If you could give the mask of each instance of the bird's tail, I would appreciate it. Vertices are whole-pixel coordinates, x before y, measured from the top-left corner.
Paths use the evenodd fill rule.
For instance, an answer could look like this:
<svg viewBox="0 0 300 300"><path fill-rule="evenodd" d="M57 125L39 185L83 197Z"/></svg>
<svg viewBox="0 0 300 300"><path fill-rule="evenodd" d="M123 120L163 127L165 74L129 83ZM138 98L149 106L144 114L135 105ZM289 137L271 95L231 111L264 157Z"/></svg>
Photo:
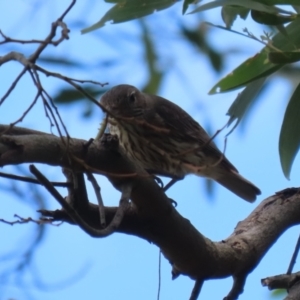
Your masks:
<svg viewBox="0 0 300 300"><path fill-rule="evenodd" d="M257 195L261 194L261 191L253 184L249 181L242 177L240 174L233 170L229 171L231 172L218 173L219 177L214 179L220 184L234 193L238 196L249 202L254 202L256 198Z"/></svg>

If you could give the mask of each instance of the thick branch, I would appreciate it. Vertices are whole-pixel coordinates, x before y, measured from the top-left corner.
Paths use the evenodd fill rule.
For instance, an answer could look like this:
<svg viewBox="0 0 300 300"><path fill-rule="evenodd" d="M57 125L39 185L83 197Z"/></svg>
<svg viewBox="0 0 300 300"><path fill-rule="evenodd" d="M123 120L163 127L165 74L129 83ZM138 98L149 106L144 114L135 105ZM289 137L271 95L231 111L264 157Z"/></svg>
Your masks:
<svg viewBox="0 0 300 300"><path fill-rule="evenodd" d="M214 243L199 233L188 220L179 215L162 190L149 175L129 161L121 150L117 151L108 149L102 145L94 143L85 148L86 142L78 139L64 140L56 136L38 133L30 133L26 130L21 134L22 128L12 129L0 137L0 165L18 164L26 162L38 162L56 166L68 167L82 172L86 167L91 172L105 174L118 190L130 181L133 187L131 198L133 205L127 210L123 221L118 229L121 232L138 236L151 241L159 246L163 253L173 265L174 272L184 274L198 280L234 276L235 280L235 285L228 299L232 299L243 290L243 282L249 272L256 266L267 251L283 232L288 228L300 223L300 196L297 189L286 190L266 199L243 221L239 223L230 237L223 241ZM90 225L100 228L98 206L89 204L88 217ZM52 214L58 220L71 221L64 211L44 212L47 216ZM115 212L115 208L105 207L106 221L109 222ZM8 126L0 126L0 133L6 130Z"/></svg>
<svg viewBox="0 0 300 300"><path fill-rule="evenodd" d="M288 296L283 300L295 300L299 299L300 291L300 272L296 272L298 273L290 274L284 274L266 278L261 280L261 282L263 286L268 286L269 290L278 289L286 289L288 292Z"/></svg>

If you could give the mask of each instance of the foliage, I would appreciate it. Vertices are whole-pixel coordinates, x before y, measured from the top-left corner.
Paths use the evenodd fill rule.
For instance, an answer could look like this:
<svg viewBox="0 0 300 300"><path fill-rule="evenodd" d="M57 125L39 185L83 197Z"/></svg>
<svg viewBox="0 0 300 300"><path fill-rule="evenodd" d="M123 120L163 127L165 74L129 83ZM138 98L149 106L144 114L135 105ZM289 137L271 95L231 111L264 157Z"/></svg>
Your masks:
<svg viewBox="0 0 300 300"><path fill-rule="evenodd" d="M300 19L298 14L281 8L275 5L292 5L295 10L300 10L300 6L298 0L266 0L262 1L242 0L215 0L199 6L189 13L192 14L201 12L219 7L222 7L222 17L226 27L218 26L219 28L229 30L238 16L245 20L250 11L253 20L258 23L277 27L278 32L274 35L265 32L265 34L259 38L251 33L245 28L244 35L265 45L261 51L248 59L222 79L210 90L209 94L221 93L246 86L245 91L239 95L228 111L230 117L229 124L237 120L235 128L245 114L249 106L253 104L262 87L262 82L280 69L289 64L300 61ZM81 31L84 33L97 29L105 25L106 22L110 20L114 23L124 22L134 19L140 18L155 11L165 9L175 3L172 1L157 1L153 0L145 2L132 0L133 1L117 1L114 7L103 16L100 21ZM279 152L282 169L286 178L289 178L291 167L300 145L300 137L297 133L298 128L295 124L293 112L300 110L300 100L294 100L292 105L294 110L287 109L284 118L280 135L279 146ZM195 36L183 27L183 32L188 39L192 42L196 41ZM187 10L189 5L195 3L192 1L184 1L183 6L183 15ZM297 89L296 89L290 100L295 99L299 99ZM212 56L215 52L208 52L214 62ZM196 42L201 46L201 40ZM218 65L214 65L216 69L219 69ZM290 23L285 27L282 26L287 23Z"/></svg>

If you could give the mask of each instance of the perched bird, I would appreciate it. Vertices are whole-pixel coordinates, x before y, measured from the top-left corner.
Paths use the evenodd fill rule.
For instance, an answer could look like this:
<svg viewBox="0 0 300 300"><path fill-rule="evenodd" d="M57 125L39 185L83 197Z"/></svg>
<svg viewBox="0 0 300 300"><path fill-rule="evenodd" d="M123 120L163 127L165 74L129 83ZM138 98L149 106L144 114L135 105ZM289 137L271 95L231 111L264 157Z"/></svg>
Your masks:
<svg viewBox="0 0 300 300"><path fill-rule="evenodd" d="M177 105L161 97L144 93L133 86L122 84L114 87L103 95L100 102L108 110L108 124L109 132L118 136L120 143L124 148L127 154L151 174L167 176L176 179L181 179L188 174L194 174L213 179L240 197L250 202L254 201L261 192L257 187L240 175L236 169L216 146L202 127L187 113Z"/></svg>

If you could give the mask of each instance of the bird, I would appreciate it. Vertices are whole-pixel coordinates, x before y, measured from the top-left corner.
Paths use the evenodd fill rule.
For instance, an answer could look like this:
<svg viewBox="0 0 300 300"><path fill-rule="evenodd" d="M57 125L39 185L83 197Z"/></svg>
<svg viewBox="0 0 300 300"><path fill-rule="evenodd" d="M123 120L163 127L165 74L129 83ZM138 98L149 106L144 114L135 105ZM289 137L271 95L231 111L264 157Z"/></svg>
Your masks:
<svg viewBox="0 0 300 300"><path fill-rule="evenodd" d="M186 175L191 174L212 179L246 201L253 202L261 192L255 185L240 175L238 171L218 148L203 128L186 112L176 104L160 96L147 94L142 92L134 86L126 84L121 84L110 89L101 97L100 102L107 113L107 124L109 133L118 136L120 145L124 148L127 155L152 175L165 176L172 178L170 185L177 180L183 179Z"/></svg>

